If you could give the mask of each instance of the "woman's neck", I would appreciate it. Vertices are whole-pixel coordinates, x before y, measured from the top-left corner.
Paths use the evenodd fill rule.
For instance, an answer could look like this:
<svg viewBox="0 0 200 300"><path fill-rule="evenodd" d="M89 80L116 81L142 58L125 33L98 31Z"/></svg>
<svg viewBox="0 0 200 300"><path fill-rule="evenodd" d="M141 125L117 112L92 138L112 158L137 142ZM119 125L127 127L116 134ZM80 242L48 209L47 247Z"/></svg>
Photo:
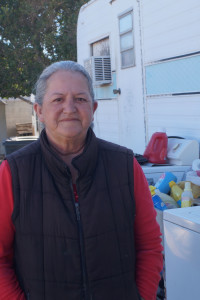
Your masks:
<svg viewBox="0 0 200 300"><path fill-rule="evenodd" d="M62 148L62 150L51 143L50 145L51 147L58 155L68 166L70 170L72 178L72 182L75 183L77 178L78 178L78 173L77 171L72 164L72 159L82 153L85 145L85 143L84 143L80 146L76 148L69 150L65 150L64 152Z"/></svg>
<svg viewBox="0 0 200 300"><path fill-rule="evenodd" d="M51 143L51 147L59 156L64 157L68 156L72 156L74 157L78 155L82 152L85 145L85 141L83 144L78 147L66 147L66 149L61 148L56 146Z"/></svg>
<svg viewBox="0 0 200 300"><path fill-rule="evenodd" d="M83 152L85 144L85 140L81 143L77 143L76 141L76 144L70 143L66 143L65 145L59 146L52 141L49 141L50 145L50 146L54 151L68 166L70 170L72 177L72 182L75 183L78 176L78 172L77 171L72 164L72 159L77 156L81 154Z"/></svg>

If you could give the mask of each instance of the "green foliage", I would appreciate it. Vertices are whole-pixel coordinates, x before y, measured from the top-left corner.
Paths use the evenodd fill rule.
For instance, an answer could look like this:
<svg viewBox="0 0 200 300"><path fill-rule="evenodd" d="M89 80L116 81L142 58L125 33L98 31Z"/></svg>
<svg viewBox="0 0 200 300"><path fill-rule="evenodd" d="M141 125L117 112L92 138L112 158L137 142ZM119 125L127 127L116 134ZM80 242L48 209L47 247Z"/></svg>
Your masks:
<svg viewBox="0 0 200 300"><path fill-rule="evenodd" d="M46 66L55 61L62 60L76 60L76 28L78 13L80 8L87 0L13 0L1 0L0 7L0 97L14 97L30 95L38 76L44 68Z"/></svg>

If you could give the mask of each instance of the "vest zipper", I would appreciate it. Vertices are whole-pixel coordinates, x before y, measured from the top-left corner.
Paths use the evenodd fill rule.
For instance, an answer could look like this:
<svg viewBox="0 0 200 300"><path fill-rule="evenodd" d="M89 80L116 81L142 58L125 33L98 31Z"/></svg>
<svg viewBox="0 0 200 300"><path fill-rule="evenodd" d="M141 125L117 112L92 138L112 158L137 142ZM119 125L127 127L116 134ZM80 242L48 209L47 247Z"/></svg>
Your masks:
<svg viewBox="0 0 200 300"><path fill-rule="evenodd" d="M89 294L88 282L87 278L86 265L85 252L84 245L83 232L81 220L80 209L79 203L75 201L74 192L73 193L73 188L72 186L73 197L75 206L76 216L78 226L79 238L80 247L81 261L82 274L83 284L83 300L90 300L92 297L90 299Z"/></svg>
<svg viewBox="0 0 200 300"><path fill-rule="evenodd" d="M30 293L28 289L26 297L27 295L27 298L25 299L30 300Z"/></svg>

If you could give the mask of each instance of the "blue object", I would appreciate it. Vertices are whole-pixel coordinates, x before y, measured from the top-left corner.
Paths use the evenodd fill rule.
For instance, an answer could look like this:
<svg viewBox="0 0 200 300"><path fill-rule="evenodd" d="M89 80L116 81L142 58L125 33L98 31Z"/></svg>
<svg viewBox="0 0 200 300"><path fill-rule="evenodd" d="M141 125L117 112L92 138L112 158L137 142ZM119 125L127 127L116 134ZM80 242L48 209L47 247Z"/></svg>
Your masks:
<svg viewBox="0 0 200 300"><path fill-rule="evenodd" d="M177 178L173 173L169 172L164 172L166 173L163 173L156 183L155 186L156 188L160 190L160 192L167 194L169 193L170 189L169 182L172 181L177 182Z"/></svg>
<svg viewBox="0 0 200 300"><path fill-rule="evenodd" d="M177 203L180 208L181 206L181 200L178 200Z"/></svg>
<svg viewBox="0 0 200 300"><path fill-rule="evenodd" d="M166 206L165 204L162 200L158 195L154 195L152 198L154 205L155 208L162 211L168 208Z"/></svg>

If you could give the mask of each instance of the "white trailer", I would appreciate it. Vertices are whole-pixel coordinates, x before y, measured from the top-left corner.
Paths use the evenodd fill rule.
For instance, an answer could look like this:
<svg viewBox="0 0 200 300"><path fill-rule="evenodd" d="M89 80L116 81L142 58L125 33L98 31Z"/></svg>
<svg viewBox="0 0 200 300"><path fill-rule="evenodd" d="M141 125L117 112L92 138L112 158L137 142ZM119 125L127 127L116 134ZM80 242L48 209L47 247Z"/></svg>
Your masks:
<svg viewBox="0 0 200 300"><path fill-rule="evenodd" d="M200 0L166 0L162 1L158 0L91 0L81 8L78 19L77 34L77 46L78 62L86 67L94 78L95 96L99 104L94 123L94 130L97 136L126 146L133 149L137 153L143 153L146 145L154 132L164 128L168 136L180 136L200 141Z"/></svg>

